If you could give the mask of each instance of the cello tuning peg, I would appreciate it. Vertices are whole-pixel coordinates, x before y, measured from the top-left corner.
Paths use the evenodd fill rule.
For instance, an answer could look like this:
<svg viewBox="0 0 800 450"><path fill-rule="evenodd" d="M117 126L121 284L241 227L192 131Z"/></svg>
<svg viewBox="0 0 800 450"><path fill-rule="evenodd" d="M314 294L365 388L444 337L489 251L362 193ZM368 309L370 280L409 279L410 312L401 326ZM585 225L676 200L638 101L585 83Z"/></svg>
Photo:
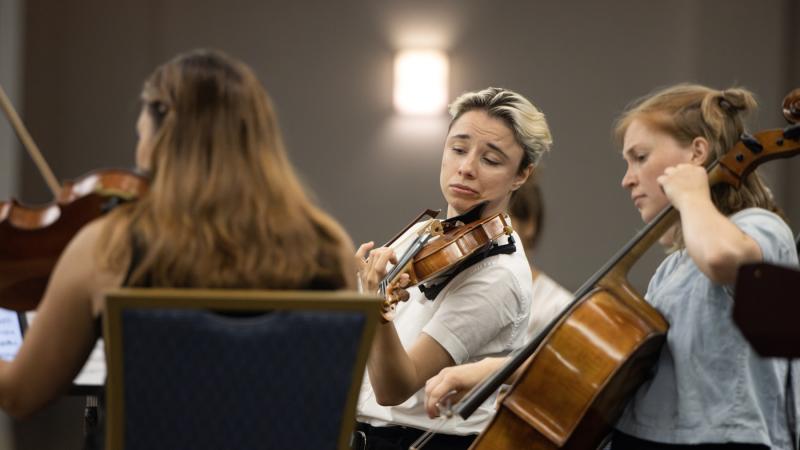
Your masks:
<svg viewBox="0 0 800 450"><path fill-rule="evenodd" d="M793 140L800 140L800 123L787 126L783 131L783 135L784 139Z"/></svg>
<svg viewBox="0 0 800 450"><path fill-rule="evenodd" d="M746 132L743 132L740 137L740 139L743 143L752 153L757 154L763 151L763 145L752 135Z"/></svg>

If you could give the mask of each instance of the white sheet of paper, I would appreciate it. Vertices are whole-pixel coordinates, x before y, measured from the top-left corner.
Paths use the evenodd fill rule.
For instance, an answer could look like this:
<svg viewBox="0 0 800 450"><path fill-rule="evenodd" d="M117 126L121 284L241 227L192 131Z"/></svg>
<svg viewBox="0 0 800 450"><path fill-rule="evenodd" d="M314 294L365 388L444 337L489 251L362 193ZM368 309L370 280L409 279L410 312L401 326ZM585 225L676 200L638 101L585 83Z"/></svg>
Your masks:
<svg viewBox="0 0 800 450"><path fill-rule="evenodd" d="M73 384L83 386L101 386L105 384L107 370L104 349L104 340L99 338L87 361L82 369L73 381ZM31 311L26 313L26 317L28 324L32 323L35 317L35 312Z"/></svg>
<svg viewBox="0 0 800 450"><path fill-rule="evenodd" d="M22 343L22 331L20 327L19 320L16 312L9 310L0 308L0 359L8 361L12 360L16 355Z"/></svg>

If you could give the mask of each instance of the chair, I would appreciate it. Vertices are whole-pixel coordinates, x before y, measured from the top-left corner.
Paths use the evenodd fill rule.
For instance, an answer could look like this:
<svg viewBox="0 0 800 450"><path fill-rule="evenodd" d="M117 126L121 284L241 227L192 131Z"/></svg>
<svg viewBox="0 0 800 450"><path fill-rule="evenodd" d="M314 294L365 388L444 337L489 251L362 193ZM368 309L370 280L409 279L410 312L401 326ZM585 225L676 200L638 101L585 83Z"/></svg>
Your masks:
<svg viewBox="0 0 800 450"><path fill-rule="evenodd" d="M378 316L380 300L350 292L198 290L188 289L121 289L108 294L104 321L108 366L106 449L112 450L203 449L347 449L353 427L356 402Z"/></svg>

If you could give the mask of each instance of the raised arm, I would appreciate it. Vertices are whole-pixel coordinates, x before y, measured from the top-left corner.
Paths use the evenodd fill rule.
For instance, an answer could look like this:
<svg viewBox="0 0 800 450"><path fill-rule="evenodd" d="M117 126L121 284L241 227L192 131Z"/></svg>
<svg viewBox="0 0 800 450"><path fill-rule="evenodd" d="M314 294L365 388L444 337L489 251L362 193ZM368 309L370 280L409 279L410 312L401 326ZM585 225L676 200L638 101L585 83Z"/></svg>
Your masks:
<svg viewBox="0 0 800 450"><path fill-rule="evenodd" d="M712 202L708 185L708 178L705 170L701 165L681 164L676 166L667 168L658 180L674 207L681 213L681 228L687 252L698 267L709 279L718 284L731 284L735 282L737 270L744 263L761 261L763 257L757 242L743 232L728 218L719 212Z"/></svg>
<svg viewBox="0 0 800 450"><path fill-rule="evenodd" d="M424 386L426 380L436 374L443 368L454 364L452 357L438 342L423 332L407 351L403 346L393 322L389 322L380 324L376 332L367 364L368 374L378 403L382 405L394 405L402 403ZM362 286L366 292L375 292L381 279L386 275L387 263L397 263L395 252L388 248L380 248L372 250L373 242L360 245L356 255ZM407 295L407 293L398 293L396 295Z"/></svg>

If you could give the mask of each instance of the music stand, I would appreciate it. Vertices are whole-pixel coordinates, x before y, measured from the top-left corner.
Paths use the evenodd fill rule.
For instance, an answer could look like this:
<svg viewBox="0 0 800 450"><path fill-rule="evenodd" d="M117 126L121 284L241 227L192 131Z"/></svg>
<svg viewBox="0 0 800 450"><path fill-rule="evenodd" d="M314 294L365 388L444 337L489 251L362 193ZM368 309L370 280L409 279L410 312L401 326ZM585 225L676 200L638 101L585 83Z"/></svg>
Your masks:
<svg viewBox="0 0 800 450"><path fill-rule="evenodd" d="M735 297L733 313L734 321L747 339L760 355L767 357L800 357L800 269L764 263L743 264L739 270L735 287Z"/></svg>

